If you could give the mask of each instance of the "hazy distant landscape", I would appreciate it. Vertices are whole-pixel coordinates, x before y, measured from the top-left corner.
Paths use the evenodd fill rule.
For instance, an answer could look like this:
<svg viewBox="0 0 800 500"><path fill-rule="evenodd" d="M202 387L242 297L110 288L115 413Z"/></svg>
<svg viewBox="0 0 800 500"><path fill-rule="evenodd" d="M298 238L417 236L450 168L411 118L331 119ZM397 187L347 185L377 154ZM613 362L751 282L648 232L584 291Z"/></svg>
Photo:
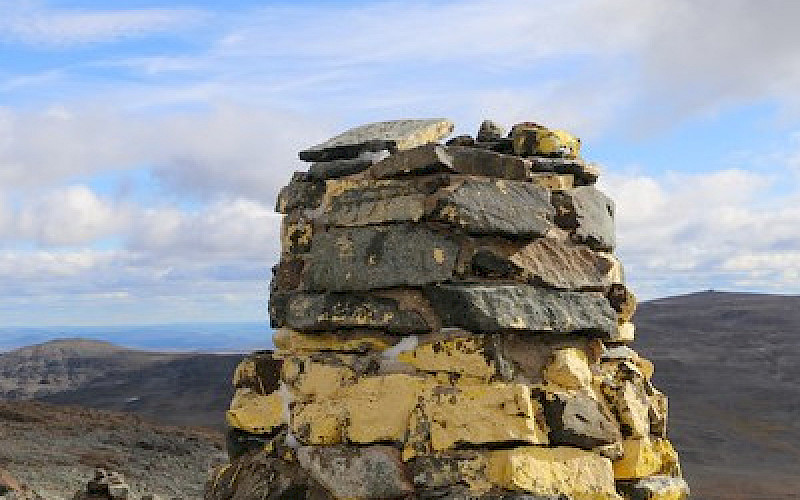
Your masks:
<svg viewBox="0 0 800 500"><path fill-rule="evenodd" d="M119 346L149 350L206 351L230 351L245 352L257 349L269 349L272 345L271 338L272 332L266 320L262 322L201 323L182 323L158 325L41 327L0 327L0 352L63 338L75 338L92 339L110 342Z"/></svg>
<svg viewBox="0 0 800 500"><path fill-rule="evenodd" d="M765 499L774 500L797 498L800 487L800 353L800 297L734 293L704 292L641 303L635 318L637 332L636 349L655 363L654 383L670 397L670 436L681 455L684 471L694 491L694 498L705 500ZM82 337L111 339L112 343L69 339L0 354L0 398L24 399L134 413L164 424L201 425L222 430L223 415L231 396L230 376L241 355L177 351L245 351L270 345L256 324L235 332L230 324L205 328L198 325L159 333L163 330L118 329L104 336L100 329L87 331ZM141 347L137 349L122 348L118 345ZM22 333L15 341L27 338Z"/></svg>

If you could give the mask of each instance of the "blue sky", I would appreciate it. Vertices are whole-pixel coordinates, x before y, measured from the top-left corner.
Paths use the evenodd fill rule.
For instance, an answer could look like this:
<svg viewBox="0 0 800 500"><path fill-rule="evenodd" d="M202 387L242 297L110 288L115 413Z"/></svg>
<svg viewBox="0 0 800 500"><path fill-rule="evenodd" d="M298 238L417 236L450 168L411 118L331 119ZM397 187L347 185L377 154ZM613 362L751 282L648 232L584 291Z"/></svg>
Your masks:
<svg viewBox="0 0 800 500"><path fill-rule="evenodd" d="M278 188L300 167L295 151L362 122L411 117L446 117L456 121L458 133L474 133L484 117L506 124L531 119L571 130L583 139L586 157L603 165L602 187L617 200L619 248L632 287L643 299L713 289L797 294L800 290L800 34L795 27L800 5L792 1L627 0L374 2L135 1L0 0L0 325L85 325L264 320L269 268L277 259L279 218L271 212Z"/></svg>

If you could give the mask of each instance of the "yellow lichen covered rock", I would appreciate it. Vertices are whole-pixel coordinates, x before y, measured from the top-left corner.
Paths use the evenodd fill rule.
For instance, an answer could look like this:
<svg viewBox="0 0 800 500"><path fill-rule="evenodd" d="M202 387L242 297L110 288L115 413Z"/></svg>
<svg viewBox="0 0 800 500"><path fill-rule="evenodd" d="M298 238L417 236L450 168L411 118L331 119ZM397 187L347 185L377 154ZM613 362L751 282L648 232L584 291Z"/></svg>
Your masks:
<svg viewBox="0 0 800 500"><path fill-rule="evenodd" d="M328 364L315 361L308 357L291 357L284 361L282 369L282 380L292 387L294 398L304 400L325 399L330 397L344 386L354 383L356 376L352 369L346 366Z"/></svg>
<svg viewBox="0 0 800 500"><path fill-rule="evenodd" d="M286 423L284 413L284 400L281 392L277 391L267 395L262 395L246 388L237 390L226 414L226 422L229 427L256 434L265 434Z"/></svg>
<svg viewBox="0 0 800 500"><path fill-rule="evenodd" d="M545 381L554 384L570 389L575 389L589 386L592 380L592 375L588 363L586 353L582 350L576 348L568 347L555 350L552 355L551 361L545 368L543 373Z"/></svg>
<svg viewBox="0 0 800 500"><path fill-rule="evenodd" d="M456 337L422 344L412 350L398 354L397 360L411 365L420 371L439 372L446 372L488 380L495 372L494 364L487 359L482 339L478 338Z"/></svg>
<svg viewBox="0 0 800 500"><path fill-rule="evenodd" d="M521 384L494 383L477 385L437 386L421 391L418 397L419 401L412 416L409 439L404 456L406 460L421 452L450 450L463 444L468 446L491 443L510 443L547 444L547 428L540 403L531 400L529 387Z"/></svg>
<svg viewBox="0 0 800 500"><path fill-rule="evenodd" d="M304 333L286 328L273 332L273 342L277 348L286 353L298 353L324 351L343 352L361 352L373 350L381 351L391 346L391 338L383 335L361 333L341 332L335 334L327 333Z"/></svg>
<svg viewBox="0 0 800 500"><path fill-rule="evenodd" d="M612 468L610 460L593 453L570 447L545 448L528 446L490 452L488 456L487 476L491 483L502 488L540 495L553 495L564 494L576 500L616 500L621 498L616 493Z"/></svg>
<svg viewBox="0 0 800 500"><path fill-rule="evenodd" d="M662 438L647 438L623 440L623 457L613 462L614 477L619 480L636 479L659 474L672 475L680 475L677 455L670 442Z"/></svg>

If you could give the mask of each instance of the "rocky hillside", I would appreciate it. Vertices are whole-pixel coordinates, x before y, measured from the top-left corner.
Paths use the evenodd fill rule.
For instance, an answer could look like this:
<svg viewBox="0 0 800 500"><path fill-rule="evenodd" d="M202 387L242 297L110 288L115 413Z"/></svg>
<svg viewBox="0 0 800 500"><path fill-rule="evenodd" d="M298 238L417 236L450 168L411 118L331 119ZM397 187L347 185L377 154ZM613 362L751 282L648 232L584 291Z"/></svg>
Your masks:
<svg viewBox="0 0 800 500"><path fill-rule="evenodd" d="M219 432L196 428L162 426L132 415L74 407L56 406L32 402L10 402L0 402L0 470L5 470L20 483L27 484L47 500L58 500L72 498L72 494L84 487L96 467L108 468L124 474L136 498L143 493L158 494L163 498L202 499L203 484L211 466L225 460L223 437Z"/></svg>
<svg viewBox="0 0 800 500"><path fill-rule="evenodd" d="M223 413L231 394L229 378L241 355L228 355L177 353L157 353L123 348L104 342L79 339L63 339L0 354L0 399L13 400L36 400L55 403L79 405L93 408L132 412L154 418L163 423L221 427L223 420Z"/></svg>

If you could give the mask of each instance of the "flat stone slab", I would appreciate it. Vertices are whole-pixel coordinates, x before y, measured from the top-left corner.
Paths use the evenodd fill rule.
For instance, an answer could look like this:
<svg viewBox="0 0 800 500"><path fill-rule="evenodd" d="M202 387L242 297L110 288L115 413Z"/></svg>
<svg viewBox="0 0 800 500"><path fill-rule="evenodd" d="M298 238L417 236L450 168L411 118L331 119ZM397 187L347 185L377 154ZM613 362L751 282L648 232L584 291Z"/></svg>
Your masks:
<svg viewBox="0 0 800 500"><path fill-rule="evenodd" d="M690 490L687 483L683 478L667 476L654 476L631 481L617 481L617 487L618 491L624 494L626 499L635 500L681 500L688 499L690 494Z"/></svg>
<svg viewBox="0 0 800 500"><path fill-rule="evenodd" d="M518 156L503 154L483 149L466 146L444 146L436 144L427 144L422 146L393 154L372 166L367 173L370 177L378 179L401 177L439 172L444 172L519 180L527 180L531 171L531 162Z"/></svg>
<svg viewBox="0 0 800 500"><path fill-rule="evenodd" d="M308 174L301 172L297 172L289 183L281 189L277 197L276 202L275 211L283 214L287 214L296 209L312 209L318 206L322 198L325 188L324 183L312 180Z"/></svg>
<svg viewBox="0 0 800 500"><path fill-rule="evenodd" d="M351 291L377 289L401 286L416 286L451 280L454 273L460 245L449 235L418 225L400 224L396 225L357 228L334 228L314 235L308 266L308 289L315 291Z"/></svg>
<svg viewBox="0 0 800 500"><path fill-rule="evenodd" d="M357 158L362 152L387 150L392 151L406 150L424 144L440 140L451 134L454 127L453 123L446 119L436 119L412 120L397 120L373 123L359 126L348 130L322 143L300 152L299 159L306 161L326 161Z"/></svg>
<svg viewBox="0 0 800 500"><path fill-rule="evenodd" d="M616 314L602 294L593 292L574 292L543 289L527 285L438 285L426 289L426 295L437 314L441 317L443 326L463 328L472 331L488 333L510 331L569 333L584 333L606 338L612 336L616 328Z"/></svg>
<svg viewBox="0 0 800 500"><path fill-rule="evenodd" d="M605 412L598 402L588 396L581 394L556 393L548 394L544 405L545 413L550 431L549 437L552 444L574 446L589 450L593 448L622 441L622 436L618 427L611 416Z"/></svg>
<svg viewBox="0 0 800 500"><path fill-rule="evenodd" d="M437 193L438 201L433 217L437 220L462 228L469 233L479 235L503 235L523 237L537 237L546 235L554 226L552 221L555 211L550 202L550 191L530 183L491 179L482 179L468 178Z"/></svg>
<svg viewBox="0 0 800 500"><path fill-rule="evenodd" d="M610 285L610 273L612 262L585 246L578 246L548 238L539 238L530 243L520 244L501 242L478 246L474 252L471 261L472 270L475 274L492 278L511 279L522 281L532 284L543 284L550 287L568 290L606 290Z"/></svg>
<svg viewBox="0 0 800 500"><path fill-rule="evenodd" d="M396 333L408 334L418 332L426 332L436 329L437 325L430 309L421 297L416 297L413 292L408 291L397 297L373 294L307 293L292 294L286 299L285 318L282 324L290 328L303 331L331 330L352 328L375 329Z"/></svg>
<svg viewBox="0 0 800 500"><path fill-rule="evenodd" d="M555 222L562 228L570 230L574 242L586 244L596 250L612 251L615 247L614 216L615 211L614 202L604 194L592 186L581 186L573 189L553 193L552 203L556 210Z"/></svg>
<svg viewBox="0 0 800 500"><path fill-rule="evenodd" d="M416 222L424 219L443 223L461 228L470 234L519 236L524 238L542 236L555 226L552 221L556 212L550 201L550 191L530 182L458 176L433 175L428 177L410 179L356 180L329 181L323 201L323 213L318 220L327 226L361 226L391 222Z"/></svg>

